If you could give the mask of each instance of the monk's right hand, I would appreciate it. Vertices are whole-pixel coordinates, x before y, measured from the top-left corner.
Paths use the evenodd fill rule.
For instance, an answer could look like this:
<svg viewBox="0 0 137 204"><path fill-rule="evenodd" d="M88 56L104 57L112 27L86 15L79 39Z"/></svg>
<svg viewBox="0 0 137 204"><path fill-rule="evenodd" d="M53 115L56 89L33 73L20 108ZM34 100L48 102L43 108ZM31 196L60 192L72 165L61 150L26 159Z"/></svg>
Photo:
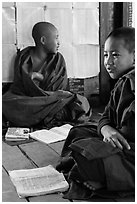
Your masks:
<svg viewBox="0 0 137 204"><path fill-rule="evenodd" d="M123 147L128 148L126 149L130 150L130 146L127 141L119 132L119 131L112 127L108 125L104 125L101 129L101 134L102 134L104 138L103 141L107 143L109 143L114 147L119 147L117 148L123 149Z"/></svg>

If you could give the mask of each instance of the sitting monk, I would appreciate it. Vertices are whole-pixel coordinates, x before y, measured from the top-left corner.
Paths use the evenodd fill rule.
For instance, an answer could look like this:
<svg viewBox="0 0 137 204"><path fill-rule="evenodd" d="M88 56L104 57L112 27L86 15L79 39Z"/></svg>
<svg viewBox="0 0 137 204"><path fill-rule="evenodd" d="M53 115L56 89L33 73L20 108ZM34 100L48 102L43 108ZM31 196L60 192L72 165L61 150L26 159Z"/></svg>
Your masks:
<svg viewBox="0 0 137 204"><path fill-rule="evenodd" d="M82 125L76 126L71 129L63 147L61 160L57 166L57 170L65 173L67 178L70 183L70 188L65 197L69 199L85 199L89 198L93 195L97 194L104 197L106 196L110 196L114 198L119 195L124 196L130 193L134 194L135 184L135 72L134 68L135 54L135 29L128 27L122 27L111 32L106 39L104 49L104 64L111 78L118 79L111 93L109 102L104 111L97 128L93 128L93 125Z"/></svg>
<svg viewBox="0 0 137 204"><path fill-rule="evenodd" d="M35 126L39 124L43 125L47 127L52 127L55 121L78 121L83 117L87 118L90 111L90 107L88 102L86 98L80 95L72 93L67 91L68 83L66 68L65 62L63 56L58 52L59 44L58 36L58 32L55 26L50 23L46 22L39 22L34 25L32 32L32 36L35 42L35 46L30 46L18 52L17 56L15 60L14 73L14 80L13 84L10 88L10 90L3 95L3 102L2 106L3 112L3 118L5 121L9 121L10 125L24 127L31 127Z"/></svg>

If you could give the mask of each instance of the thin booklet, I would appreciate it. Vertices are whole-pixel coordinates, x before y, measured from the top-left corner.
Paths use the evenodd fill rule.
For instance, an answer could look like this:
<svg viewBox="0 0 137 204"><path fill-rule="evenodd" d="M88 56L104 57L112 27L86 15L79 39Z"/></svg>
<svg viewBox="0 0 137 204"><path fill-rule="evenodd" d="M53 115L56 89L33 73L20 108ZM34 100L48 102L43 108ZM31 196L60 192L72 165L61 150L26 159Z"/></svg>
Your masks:
<svg viewBox="0 0 137 204"><path fill-rule="evenodd" d="M46 129L38 130L30 133L30 137L34 139L47 144L56 142L61 141L66 139L70 130L73 126L69 124L64 124L66 125L63 125L59 127L55 127L48 130Z"/></svg>
<svg viewBox="0 0 137 204"><path fill-rule="evenodd" d="M63 173L59 173L52 165L49 165L45 167L32 169L18 170L9 171L9 173L11 180L16 188L17 193L20 198L32 196L37 196L41 195L54 193L59 192L63 192L67 190L69 186L68 182L65 179Z"/></svg>

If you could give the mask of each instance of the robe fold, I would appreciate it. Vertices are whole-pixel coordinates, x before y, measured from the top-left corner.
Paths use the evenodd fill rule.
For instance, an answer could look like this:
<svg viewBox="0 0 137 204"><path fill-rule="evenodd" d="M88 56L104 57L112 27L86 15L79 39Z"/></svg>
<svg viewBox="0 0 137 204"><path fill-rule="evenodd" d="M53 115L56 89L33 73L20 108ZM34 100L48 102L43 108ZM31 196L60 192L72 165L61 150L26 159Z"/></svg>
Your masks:
<svg viewBox="0 0 137 204"><path fill-rule="evenodd" d="M61 114L65 113L66 117L62 116L65 120L75 120L83 114L88 113L90 108L89 104L86 98L72 93L71 95L67 96L57 90L67 90L68 82L66 69L66 65L63 56L59 52L55 54L50 54L45 62L38 68L40 70L34 73L31 53L34 48L32 47L27 47L18 53L15 60L14 73L14 82L9 91L4 94L2 100L2 104L3 116L13 125L23 127L23 126L28 127L34 126L42 122L43 122L45 126L52 121L55 117L57 113Z"/></svg>
<svg viewBox="0 0 137 204"><path fill-rule="evenodd" d="M110 197L114 198L119 197L126 196L130 194L134 194L135 186L135 71L133 67L129 72L121 77L117 82L111 94L109 102L105 109L97 127L91 124L84 124L76 126L71 129L63 147L61 156L62 156L57 166L57 170L63 172L70 183L70 190L66 193L65 198L72 199L90 199L94 195L98 195L102 197ZM117 129L122 134L129 144L131 148L130 151L123 147L123 150L112 146L108 143L103 142L103 137L100 131L104 125L109 125ZM85 186L81 184L85 181L92 181L101 183L104 187L102 189L93 191L85 188Z"/></svg>

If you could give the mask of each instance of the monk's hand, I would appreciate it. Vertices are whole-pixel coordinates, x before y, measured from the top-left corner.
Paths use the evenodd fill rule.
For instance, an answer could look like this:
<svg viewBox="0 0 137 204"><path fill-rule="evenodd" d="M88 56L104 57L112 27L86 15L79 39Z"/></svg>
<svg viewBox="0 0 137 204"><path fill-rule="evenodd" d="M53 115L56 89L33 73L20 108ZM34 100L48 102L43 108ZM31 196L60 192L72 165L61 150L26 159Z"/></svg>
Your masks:
<svg viewBox="0 0 137 204"><path fill-rule="evenodd" d="M106 125L102 127L101 130L101 134L102 134L104 138L103 141L110 144L114 147L119 147L117 148L123 149L124 147L128 149L129 150L130 150L130 146L125 138L121 135L119 131L112 127L108 125Z"/></svg>
<svg viewBox="0 0 137 204"><path fill-rule="evenodd" d="M31 76L31 79L36 79L40 81L41 81L45 78L44 77L41 73L35 72L33 72Z"/></svg>
<svg viewBox="0 0 137 204"><path fill-rule="evenodd" d="M60 97L64 97L62 98L66 97L64 98L69 97L73 95L71 92L62 90L58 90L57 93L57 95Z"/></svg>

